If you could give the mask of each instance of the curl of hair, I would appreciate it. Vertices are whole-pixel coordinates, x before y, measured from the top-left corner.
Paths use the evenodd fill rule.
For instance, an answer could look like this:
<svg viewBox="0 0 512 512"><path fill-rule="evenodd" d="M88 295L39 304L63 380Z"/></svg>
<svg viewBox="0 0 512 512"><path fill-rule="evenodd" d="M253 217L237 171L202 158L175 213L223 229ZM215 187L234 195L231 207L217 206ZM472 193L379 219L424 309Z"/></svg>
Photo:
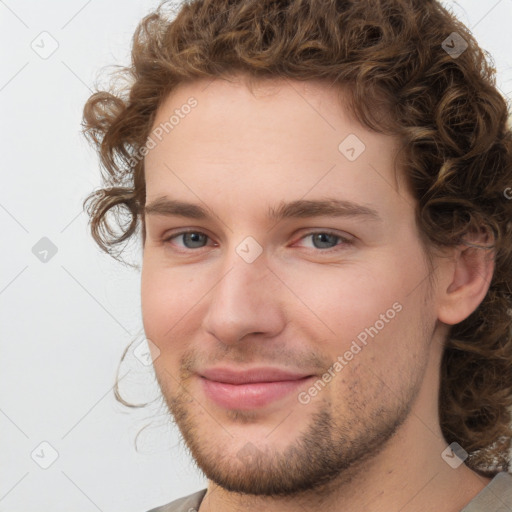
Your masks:
<svg viewBox="0 0 512 512"><path fill-rule="evenodd" d="M145 203L144 159L139 156L151 131L157 109L170 92L181 84L195 80L245 76L248 86L263 79L321 80L347 94L345 106L368 129L398 136L402 143L402 169L417 200L416 220L427 249L456 246L465 242L467 234L484 231L489 234L496 267L487 296L470 316L450 329L442 362L439 407L442 432L447 442L457 441L469 454L467 465L487 477L508 468L511 439L512 375L511 294L512 272L512 203L505 191L512 195L512 130L507 124L508 106L496 86L491 57L479 47L469 30L450 11L433 0L186 0L172 19L165 13L166 1L140 22L133 37L131 64L118 72L130 85L123 90L99 91L91 96L84 107L83 130L100 155L106 189L90 195L91 234L105 252L132 236L140 220L145 241L143 208ZM119 205L126 208L132 219L125 231L117 237L107 222L107 213ZM456 58L445 51L442 44L455 31L469 44L466 50Z"/></svg>

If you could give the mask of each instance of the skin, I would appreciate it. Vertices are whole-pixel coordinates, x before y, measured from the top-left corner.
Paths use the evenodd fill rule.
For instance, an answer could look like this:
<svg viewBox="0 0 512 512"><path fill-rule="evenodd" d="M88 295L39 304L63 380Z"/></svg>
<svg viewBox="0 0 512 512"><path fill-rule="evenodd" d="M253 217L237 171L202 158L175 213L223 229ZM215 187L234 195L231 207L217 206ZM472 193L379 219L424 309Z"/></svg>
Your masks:
<svg viewBox="0 0 512 512"><path fill-rule="evenodd" d="M336 92L323 82L279 80L263 83L251 93L240 74L230 79L200 80L177 87L156 112L155 129L193 96L199 104L145 156L146 205L163 196L208 207L213 216L208 220L146 214L141 291L143 321L146 335L159 350L154 367L165 400L197 464L209 479L208 491L199 512L247 510L286 511L318 510L319 505L333 511L459 511L489 482L463 464L454 470L440 457L447 444L442 435L438 415L439 367L448 327L465 319L485 297L494 262L481 251L461 246L435 256L430 269L413 215L416 202L394 165L399 143L395 138L367 130L345 112ZM219 364L244 369L256 366L269 366L321 377L362 331L373 325L397 302L402 308L307 404L299 403L297 391L307 392L312 383L263 407L240 411L219 406L205 394L198 371ZM268 221L267 207L298 199L325 199L331 196L374 208L382 219L325 216ZM365 144L365 150L352 162L337 147L351 133ZM250 235L264 251L250 264L235 249ZM192 238L171 236L188 227L207 236ZM321 244L311 233L328 231L352 241L327 236Z"/></svg>

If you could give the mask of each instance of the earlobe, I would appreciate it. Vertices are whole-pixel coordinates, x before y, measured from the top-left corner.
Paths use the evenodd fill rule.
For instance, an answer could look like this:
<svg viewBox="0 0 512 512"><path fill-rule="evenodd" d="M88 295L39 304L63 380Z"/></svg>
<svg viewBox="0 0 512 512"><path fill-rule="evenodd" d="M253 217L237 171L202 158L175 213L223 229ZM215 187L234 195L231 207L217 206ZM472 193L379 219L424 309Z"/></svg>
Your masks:
<svg viewBox="0 0 512 512"><path fill-rule="evenodd" d="M450 325L456 324L462 321L475 311L487 294L492 278L494 270L494 251L490 248L473 244L463 244L458 247L448 267L447 278L448 284L445 289L440 290L441 295L439 303L438 317L440 321Z"/></svg>

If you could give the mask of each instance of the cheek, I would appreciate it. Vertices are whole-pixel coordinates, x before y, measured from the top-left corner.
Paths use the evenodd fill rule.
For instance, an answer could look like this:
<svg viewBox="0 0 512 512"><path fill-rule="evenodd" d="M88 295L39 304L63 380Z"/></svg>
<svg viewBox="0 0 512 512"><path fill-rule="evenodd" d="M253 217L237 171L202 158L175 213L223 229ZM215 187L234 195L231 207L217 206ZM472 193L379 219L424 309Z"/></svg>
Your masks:
<svg viewBox="0 0 512 512"><path fill-rule="evenodd" d="M141 275L141 306L144 330L146 337L156 344L160 351L160 356L153 363L158 374L169 370L173 375L177 375L180 359L188 348L205 312L204 307L207 301L205 294L214 284L201 274L197 269L171 268L156 255L148 254L144 260Z"/></svg>
<svg viewBox="0 0 512 512"><path fill-rule="evenodd" d="M144 328L147 337L154 340L159 345L173 333L171 329L186 312L186 306L190 307L186 299L187 291L186 281L180 273L162 267L155 257L147 256L143 261L143 266L141 274L141 306Z"/></svg>
<svg viewBox="0 0 512 512"><path fill-rule="evenodd" d="M366 327L372 325L400 299L401 280L392 275L387 267L381 264L375 259L373 263L351 263L340 267L328 266L320 266L310 272L289 273L283 280L290 283L296 298L293 298L295 319L301 323L313 326L322 332L317 331L317 338L323 336L331 339L335 338L345 340L350 339Z"/></svg>
<svg viewBox="0 0 512 512"><path fill-rule="evenodd" d="M170 375L177 377L179 373L179 360L182 354L179 345L179 318L185 314L183 301L178 299L178 291L181 287L180 283L170 279L168 274L161 269L157 270L145 260L141 277L141 305L143 324L145 335L153 343L157 346L159 351L158 356L153 362L155 373L160 382L172 387L175 381Z"/></svg>
<svg viewBox="0 0 512 512"><path fill-rule="evenodd" d="M283 277L283 281L293 284L292 289L295 295L290 315L311 342L317 341L320 350L334 360L348 350L362 355L364 348L365 356L356 358L361 362L370 357L382 362L396 363L398 351L411 350L411 340L418 339L422 322L424 287L419 285L425 274L420 257L393 252L397 256L375 255L371 262L352 263L342 267L320 266L313 272L303 272L289 273Z"/></svg>

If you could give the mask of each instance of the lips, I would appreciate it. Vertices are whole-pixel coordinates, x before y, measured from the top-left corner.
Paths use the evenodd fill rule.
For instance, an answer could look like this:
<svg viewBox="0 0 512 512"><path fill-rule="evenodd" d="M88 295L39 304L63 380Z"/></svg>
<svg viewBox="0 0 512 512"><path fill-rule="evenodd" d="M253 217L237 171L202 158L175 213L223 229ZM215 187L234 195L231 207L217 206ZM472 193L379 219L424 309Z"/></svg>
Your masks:
<svg viewBox="0 0 512 512"><path fill-rule="evenodd" d="M218 368L214 369L208 369L200 372L201 376L210 380L232 384L244 384L258 382L271 382L290 381L302 379L310 375L291 372L273 368L255 368L243 371L238 371L226 368Z"/></svg>
<svg viewBox="0 0 512 512"><path fill-rule="evenodd" d="M254 368L242 371L225 368L212 368L200 372L202 387L205 395L219 406L225 408L247 410L264 407L275 401L283 399L294 391L298 392L299 387L307 384L307 381L315 377L311 375L272 368Z"/></svg>

